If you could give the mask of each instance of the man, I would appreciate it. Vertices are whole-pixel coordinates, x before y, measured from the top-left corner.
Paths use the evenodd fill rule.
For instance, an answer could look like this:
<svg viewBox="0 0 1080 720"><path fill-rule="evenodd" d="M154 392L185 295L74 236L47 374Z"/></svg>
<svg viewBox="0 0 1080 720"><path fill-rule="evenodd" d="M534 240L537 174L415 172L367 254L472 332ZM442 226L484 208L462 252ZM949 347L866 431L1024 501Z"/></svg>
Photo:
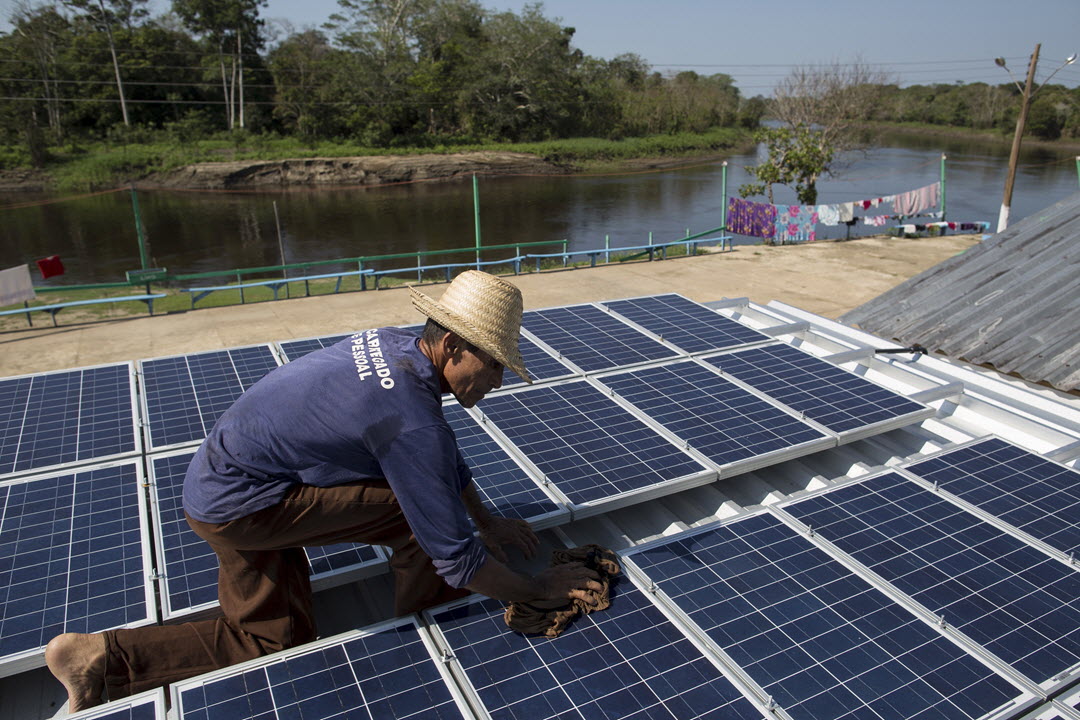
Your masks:
<svg viewBox="0 0 1080 720"><path fill-rule="evenodd" d="M503 545L512 544L531 557L539 541L527 523L493 516L483 505L441 409L441 393L452 392L463 407L470 407L501 384L504 365L530 381L518 349L522 303L520 291L508 282L483 272L468 271L454 280L438 303L413 289L413 303L429 320L420 338L393 327L367 331L274 370L248 390L220 419L192 460L184 483L184 508L192 529L213 546L219 561L219 599L223 617L187 624L57 636L46 647L47 666L68 690L70 712L101 703L102 690L115 699L314 640L317 636L304 546L357 542L390 546L395 580L395 612L404 615L475 591L506 602L588 598L586 590L600 590L597 574L578 563L554 567L529 578L507 568ZM469 515L481 535L474 538Z"/></svg>

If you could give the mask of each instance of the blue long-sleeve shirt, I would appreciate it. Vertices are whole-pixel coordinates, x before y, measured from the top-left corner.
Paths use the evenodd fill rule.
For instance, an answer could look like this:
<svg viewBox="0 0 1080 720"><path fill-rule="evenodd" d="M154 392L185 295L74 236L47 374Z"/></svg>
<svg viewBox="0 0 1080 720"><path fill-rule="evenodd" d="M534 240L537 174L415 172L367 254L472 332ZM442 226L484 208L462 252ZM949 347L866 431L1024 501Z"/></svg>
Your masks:
<svg viewBox="0 0 1080 720"><path fill-rule="evenodd" d="M223 414L192 460L185 479L183 495L185 511L198 521L219 523L242 517L276 504L297 483L327 487L361 479L387 479L421 548L431 557L439 574L453 587L465 586L486 559L486 549L474 536L460 495L473 477L458 448L454 434L442 414L439 378L430 360L420 352L416 335L394 328L365 331L278 368L253 385Z"/></svg>

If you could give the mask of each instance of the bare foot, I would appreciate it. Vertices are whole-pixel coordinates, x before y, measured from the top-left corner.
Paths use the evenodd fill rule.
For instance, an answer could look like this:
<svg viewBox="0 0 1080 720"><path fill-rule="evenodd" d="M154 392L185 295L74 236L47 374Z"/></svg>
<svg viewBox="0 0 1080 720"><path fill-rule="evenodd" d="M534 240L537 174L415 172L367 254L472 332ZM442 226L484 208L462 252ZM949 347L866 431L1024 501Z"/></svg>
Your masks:
<svg viewBox="0 0 1080 720"><path fill-rule="evenodd" d="M72 713L101 704L101 695L104 688L104 678L106 666L106 646L104 636L97 634L86 634L66 633L53 638L46 647L45 658L48 668L67 690L69 703L68 712Z"/></svg>

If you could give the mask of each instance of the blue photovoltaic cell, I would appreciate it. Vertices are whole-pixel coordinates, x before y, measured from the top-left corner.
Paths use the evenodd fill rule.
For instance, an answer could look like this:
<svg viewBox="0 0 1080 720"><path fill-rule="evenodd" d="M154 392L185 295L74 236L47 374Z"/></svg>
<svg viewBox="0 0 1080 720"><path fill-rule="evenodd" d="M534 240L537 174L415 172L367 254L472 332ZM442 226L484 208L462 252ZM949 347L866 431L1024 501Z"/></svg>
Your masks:
<svg viewBox="0 0 1080 720"><path fill-rule="evenodd" d="M1080 554L1080 472L1054 463L997 438L990 438L969 446L948 452L927 460L904 466L907 470L1014 526L1034 537L1063 552Z"/></svg>
<svg viewBox="0 0 1080 720"><path fill-rule="evenodd" d="M277 362L269 346L256 346L142 361L142 384L146 405L151 447L155 449L205 438L218 419L244 391L277 366Z"/></svg>
<svg viewBox="0 0 1080 720"><path fill-rule="evenodd" d="M607 307L689 353L731 348L747 344L772 340L767 335L721 315L710 309L677 294L670 294L602 303Z"/></svg>
<svg viewBox="0 0 1080 720"><path fill-rule="evenodd" d="M786 510L843 550L1035 682L1045 682L1080 662L1080 573L937 495L892 472L793 503Z"/></svg>
<svg viewBox="0 0 1080 720"><path fill-rule="evenodd" d="M65 632L89 633L148 621L146 580L149 570L144 563L139 511L140 487L134 463L13 482L0 487L0 658L43 647L53 636Z"/></svg>
<svg viewBox="0 0 1080 720"><path fill-rule="evenodd" d="M642 369L622 374L603 377L602 382L717 464L724 465L826 438L823 433L750 393L707 368L690 362Z"/></svg>
<svg viewBox="0 0 1080 720"><path fill-rule="evenodd" d="M504 619L504 603L486 599L434 614L435 620L492 720L513 720L659 718L686 720L693 718L762 718L762 714L721 674L643 594L624 580L612 586L612 605L604 611L581 616L555 640L508 631Z"/></svg>
<svg viewBox="0 0 1080 720"><path fill-rule="evenodd" d="M906 719L978 718L1021 695L1016 688L771 515L761 514L627 554L692 620L796 720L875 718Z"/></svg>
<svg viewBox="0 0 1080 720"><path fill-rule="evenodd" d="M702 466L595 388L582 381L555 386L540 386L521 392L486 398L478 406L493 424L500 429L575 505L604 499L705 470Z"/></svg>
<svg viewBox="0 0 1080 720"><path fill-rule="evenodd" d="M597 307L589 305L580 305L525 312L522 321L523 327L586 372L590 372L678 356L678 352L655 341Z"/></svg>
<svg viewBox="0 0 1080 720"><path fill-rule="evenodd" d="M179 720L277 720L315 718L436 719L463 718L414 624L410 622L372 634L319 643L315 649L287 652L286 656L251 669L238 668L222 677L201 681L189 681L179 688Z"/></svg>
<svg viewBox="0 0 1080 720"><path fill-rule="evenodd" d="M137 696L133 698L127 698L116 700L90 710L67 716L81 720L166 720L164 709L159 717L154 696Z"/></svg>
<svg viewBox="0 0 1080 720"><path fill-rule="evenodd" d="M575 372L543 350L535 343L527 337L519 335L519 350L524 362L527 371L534 382L573 375ZM524 380L507 367L504 373L502 387L509 387L524 384Z"/></svg>
<svg viewBox="0 0 1080 720"><path fill-rule="evenodd" d="M924 406L868 381L854 374L788 345L775 345L749 349L707 359L709 363L830 429L839 432L856 429L926 410Z"/></svg>
<svg viewBox="0 0 1080 720"><path fill-rule="evenodd" d="M291 362L314 351L333 345L351 336L351 333L324 336L315 338L284 341L279 341L278 344L287 361Z"/></svg>
<svg viewBox="0 0 1080 720"><path fill-rule="evenodd" d="M158 542L164 561L164 579L171 614L200 606L217 602L218 563L212 548L192 531L184 516L182 501L182 491L184 476L195 451L151 458L161 536ZM369 545L348 543L323 547L306 548L312 575L348 570L359 565L382 560L377 551Z"/></svg>
<svg viewBox="0 0 1080 720"><path fill-rule="evenodd" d="M465 409L455 403L443 407L444 415L452 428L463 456L472 471L474 485L488 506L501 516L528 520L559 509L515 461L498 444Z"/></svg>
<svg viewBox="0 0 1080 720"><path fill-rule="evenodd" d="M40 470L61 464L101 460L137 450L134 416L131 369L126 363L101 367L44 374L0 380L0 475L31 470Z"/></svg>

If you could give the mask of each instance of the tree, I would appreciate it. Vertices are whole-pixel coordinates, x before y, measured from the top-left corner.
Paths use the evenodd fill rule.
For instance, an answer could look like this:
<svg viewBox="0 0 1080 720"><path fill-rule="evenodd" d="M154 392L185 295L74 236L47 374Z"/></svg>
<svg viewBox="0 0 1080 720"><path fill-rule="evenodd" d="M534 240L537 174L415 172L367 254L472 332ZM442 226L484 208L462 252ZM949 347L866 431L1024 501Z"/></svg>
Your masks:
<svg viewBox="0 0 1080 720"><path fill-rule="evenodd" d="M873 116L877 101L889 78L885 74L873 71L860 61L849 64L837 63L796 68L774 89L773 114L783 124L780 128L759 130L755 137L766 145L770 158L764 163L746 169L759 181L740 187L742 197L765 193L772 203L774 183L794 188L801 204L815 204L817 197L816 182L824 175L833 173L836 160L841 153L865 147L856 126Z"/></svg>

